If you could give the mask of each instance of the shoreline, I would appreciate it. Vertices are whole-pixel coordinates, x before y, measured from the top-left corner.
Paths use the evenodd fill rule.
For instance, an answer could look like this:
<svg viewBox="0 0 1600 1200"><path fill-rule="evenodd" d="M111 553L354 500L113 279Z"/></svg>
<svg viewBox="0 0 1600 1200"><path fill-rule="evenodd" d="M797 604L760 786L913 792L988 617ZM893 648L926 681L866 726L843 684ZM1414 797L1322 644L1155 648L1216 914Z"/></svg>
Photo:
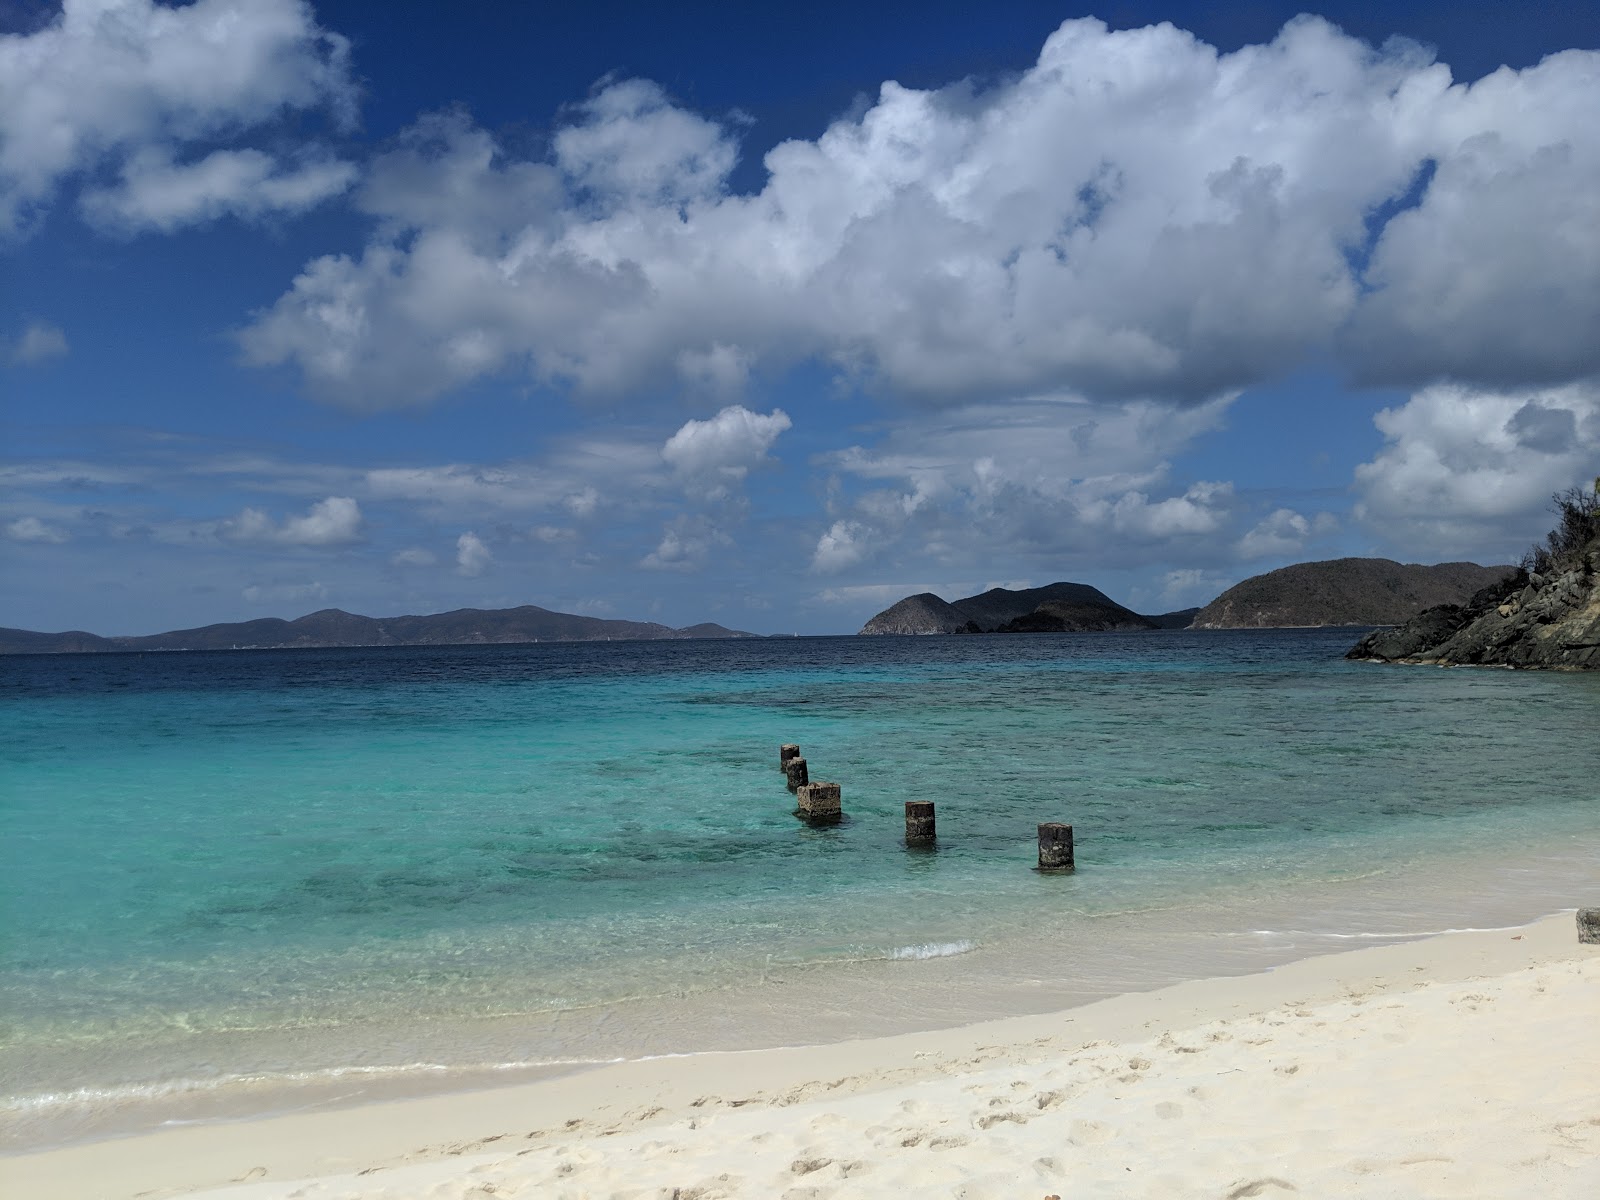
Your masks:
<svg viewBox="0 0 1600 1200"><path fill-rule="evenodd" d="M1542 994L1575 1009L1563 1044L1548 1046L1548 1060L1526 1062L1529 1077L1569 1064L1600 1061L1600 1033L1589 1018L1600 973L1600 950L1577 943L1570 909L1518 929L1465 932L1306 957L1259 973L1192 980L1053 1012L879 1038L776 1049L704 1052L607 1064L543 1081L233 1121L169 1126L152 1132L0 1158L0 1177L15 1194L36 1197L177 1196L220 1187L242 1199L290 1194L290 1180L326 1179L312 1195L375 1195L415 1171L440 1184L474 1170L528 1174L552 1155L593 1155L597 1142L613 1160L617 1140L650 1133L715 1150L724 1137L687 1137L704 1120L787 1127L795 1122L779 1110L862 1105L908 1088L935 1091L998 1069L1044 1074L1074 1053L1142 1044L1208 1024L1249 1020L1283 1008L1319 1013L1335 1025L1360 1032L1352 1012L1334 1012L1382 993L1404 1009L1428 994L1491 976L1474 994L1524 992L1529 969L1561 977ZM1570 1107L1550 1119L1594 1120L1591 1148L1600 1151L1600 1106L1589 1089L1589 1112ZM945 1165L978 1151L951 1151Z"/></svg>
<svg viewBox="0 0 1600 1200"><path fill-rule="evenodd" d="M207 1044L168 1039L126 1048L112 1044L131 1083L42 1090L6 1101L0 1158L40 1154L147 1136L166 1128L256 1121L307 1110L325 1113L562 1081L627 1063L785 1048L796 1053L841 1042L864 1043L1073 1011L1110 999L1134 997L1197 979L1247 977L1310 958L1426 939L1441 933L1514 930L1588 892L1598 864L1575 829L1542 844L1522 845L1515 854L1481 845L1421 864L1401 859L1359 876L1337 875L1293 887L1199 889L1145 908L1090 915L1068 907L1000 940L960 944L961 953L879 956L784 965L734 984L540 1013L504 1014L468 1020L416 1018L408 1023L314 1026L264 1033L245 1045L235 1033ZM93 1044L37 1061L65 1076L69 1063L94 1061ZM240 1074L225 1069L229 1054L262 1065Z"/></svg>

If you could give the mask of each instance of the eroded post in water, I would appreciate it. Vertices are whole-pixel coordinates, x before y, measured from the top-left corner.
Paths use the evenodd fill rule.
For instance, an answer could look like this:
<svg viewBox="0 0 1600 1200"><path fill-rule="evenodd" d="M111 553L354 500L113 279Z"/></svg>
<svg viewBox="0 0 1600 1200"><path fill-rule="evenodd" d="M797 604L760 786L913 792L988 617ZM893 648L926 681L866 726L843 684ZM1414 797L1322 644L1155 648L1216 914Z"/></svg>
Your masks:
<svg viewBox="0 0 1600 1200"><path fill-rule="evenodd" d="M1070 872L1075 870L1073 830L1072 825L1052 822L1038 824L1038 870L1045 872Z"/></svg>
<svg viewBox="0 0 1600 1200"><path fill-rule="evenodd" d="M908 845L925 846L933 843L936 839L935 808L933 801L906 801L905 806L905 840Z"/></svg>
<svg viewBox="0 0 1600 1200"><path fill-rule="evenodd" d="M804 757L795 757L788 760L785 765L786 780L788 790L793 793L797 792L800 787L806 785L809 781L807 762Z"/></svg>
<svg viewBox="0 0 1600 1200"><path fill-rule="evenodd" d="M1600 944L1600 908L1579 908L1576 915L1579 942L1583 944Z"/></svg>
<svg viewBox="0 0 1600 1200"><path fill-rule="evenodd" d="M842 818L841 785L832 781L802 784L797 791L798 806L796 815L813 824L835 824Z"/></svg>
<svg viewBox="0 0 1600 1200"><path fill-rule="evenodd" d="M780 756L779 767L780 771L786 770L788 763L793 759L800 757L800 747L796 744L781 744L780 749Z"/></svg>

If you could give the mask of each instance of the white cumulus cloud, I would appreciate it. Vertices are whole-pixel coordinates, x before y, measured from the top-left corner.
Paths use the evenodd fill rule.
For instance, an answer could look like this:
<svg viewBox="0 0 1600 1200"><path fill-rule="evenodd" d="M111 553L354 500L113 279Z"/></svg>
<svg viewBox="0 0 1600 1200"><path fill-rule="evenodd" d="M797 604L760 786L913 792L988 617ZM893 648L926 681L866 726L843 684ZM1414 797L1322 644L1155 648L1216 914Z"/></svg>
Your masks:
<svg viewBox="0 0 1600 1200"><path fill-rule="evenodd" d="M34 33L0 37L0 235L19 232L48 205L63 181L113 165L129 171L122 184L90 202L90 212L116 216L121 223L160 227L224 211L257 212L274 207L293 210L333 191L331 177L311 178L303 166L286 174L262 155L203 160L184 168L161 166L177 147L201 146L266 125L289 111L327 110L340 123L353 120L357 91L349 73L347 41L319 27L306 0L202 0L178 7L145 0L66 0L56 18Z"/></svg>
<svg viewBox="0 0 1600 1200"><path fill-rule="evenodd" d="M1556 387L1497 390L1443 383L1418 390L1401 406L1380 412L1375 420L1386 441L1379 453L1355 471L1359 518L1377 535L1402 552L1509 561L1547 528L1550 495L1574 484L1590 484L1600 468L1600 384L1589 382Z"/></svg>
<svg viewBox="0 0 1600 1200"><path fill-rule="evenodd" d="M50 544L60 544L68 541L68 536L64 531L33 516L25 516L8 521L3 527L6 538L17 541Z"/></svg>
<svg viewBox="0 0 1600 1200"><path fill-rule="evenodd" d="M290 167L257 150L216 151L197 162L176 165L164 151L150 150L134 156L125 165L118 185L85 193L83 211L96 224L128 232L151 229L163 232L229 215L256 219L272 213L298 214L348 189L358 173L353 164L314 155Z"/></svg>
<svg viewBox="0 0 1600 1200"><path fill-rule="evenodd" d="M483 573L493 563L493 555L482 539L474 531L465 531L457 538L457 568L459 573L465 576L474 577Z"/></svg>
<svg viewBox="0 0 1600 1200"><path fill-rule="evenodd" d="M69 343L63 330L55 324L40 320L29 320L20 336L8 347L0 343L0 352L13 366L31 366L64 356L69 352Z"/></svg>
<svg viewBox="0 0 1600 1200"><path fill-rule="evenodd" d="M280 524L259 508L246 508L236 517L222 523L218 530L222 536L233 541L291 546L326 547L347 545L361 540L364 520L356 500L349 497L329 497L314 504L304 515L287 517Z"/></svg>
<svg viewBox="0 0 1600 1200"><path fill-rule="evenodd" d="M858 522L839 520L820 536L813 553L811 564L812 570L822 574L836 572L861 561L867 554L867 529Z"/></svg>
<svg viewBox="0 0 1600 1200"><path fill-rule="evenodd" d="M731 538L712 521L700 514L681 514L665 524L658 546L640 560L640 566L646 569L689 572L699 570L707 564L713 549L731 544Z"/></svg>
<svg viewBox="0 0 1600 1200"><path fill-rule="evenodd" d="M1171 25L1115 32L1096 20L1069 20L1047 39L1033 67L992 87L919 90L885 82L874 100L810 140L785 141L765 154L765 184L753 195L727 186L740 127L687 111L644 80L609 82L567 115L547 159L515 159L460 112L429 118L376 165L360 202L376 219L375 235L360 255L319 257L240 336L250 361L296 364L313 391L356 408L418 404L489 373L511 369L590 391L622 392L643 382L678 379L691 388L737 389L754 369L821 358L850 380L945 404L1066 389L1093 396L1198 400L1257 382L1324 353L1369 380L1573 378L1600 368L1600 140L1591 131L1600 100L1600 52L1572 51L1463 85L1419 47L1396 40L1377 50L1314 17L1294 19L1270 43L1223 54Z"/></svg>
<svg viewBox="0 0 1600 1200"><path fill-rule="evenodd" d="M1246 559L1256 559L1270 557L1284 557L1296 554L1302 549L1312 532L1312 522L1296 511L1284 507L1275 510L1246 533L1239 541L1239 557Z"/></svg>
<svg viewBox="0 0 1600 1200"><path fill-rule="evenodd" d="M708 420L689 420L667 440L661 450L662 458L682 476L710 481L736 482L744 479L751 467L762 461L779 435L791 427L791 419L779 408L764 416L735 404L724 408Z"/></svg>

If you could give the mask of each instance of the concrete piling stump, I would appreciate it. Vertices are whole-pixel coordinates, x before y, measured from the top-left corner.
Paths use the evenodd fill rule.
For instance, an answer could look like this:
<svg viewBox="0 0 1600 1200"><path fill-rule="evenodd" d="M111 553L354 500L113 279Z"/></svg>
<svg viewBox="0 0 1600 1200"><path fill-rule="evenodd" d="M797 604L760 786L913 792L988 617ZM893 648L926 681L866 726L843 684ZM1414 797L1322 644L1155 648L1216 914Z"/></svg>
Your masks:
<svg viewBox="0 0 1600 1200"><path fill-rule="evenodd" d="M1600 944L1600 908L1578 908L1576 916L1579 942L1583 944Z"/></svg>
<svg viewBox="0 0 1600 1200"><path fill-rule="evenodd" d="M905 806L905 839L908 845L927 845L933 843L936 838L935 807L933 802L925 801L906 801Z"/></svg>
<svg viewBox="0 0 1600 1200"><path fill-rule="evenodd" d="M1052 822L1038 824L1038 870L1043 872L1062 873L1075 871L1073 829L1072 825Z"/></svg>
<svg viewBox="0 0 1600 1200"><path fill-rule="evenodd" d="M830 782L803 783L797 790L798 807L796 815L813 824L836 824L842 817L841 784Z"/></svg>
<svg viewBox="0 0 1600 1200"><path fill-rule="evenodd" d="M795 757L788 760L785 766L787 788L792 793L797 792L800 787L808 784L809 780L806 758L801 757Z"/></svg>
<svg viewBox="0 0 1600 1200"><path fill-rule="evenodd" d="M800 757L800 747L796 744L781 744L780 749L779 771L785 771L788 763L793 759Z"/></svg>

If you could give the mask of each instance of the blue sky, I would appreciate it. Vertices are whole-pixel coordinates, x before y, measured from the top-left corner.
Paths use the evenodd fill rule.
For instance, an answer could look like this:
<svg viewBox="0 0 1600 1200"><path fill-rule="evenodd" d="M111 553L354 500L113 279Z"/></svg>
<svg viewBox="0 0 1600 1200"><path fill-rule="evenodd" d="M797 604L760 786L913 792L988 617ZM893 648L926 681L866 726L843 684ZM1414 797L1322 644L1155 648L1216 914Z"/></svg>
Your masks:
<svg viewBox="0 0 1600 1200"><path fill-rule="evenodd" d="M174 8L139 0L0 1L0 625L124 634L336 607L374 615L521 604L682 624L708 619L762 632L848 632L901 594L1082 580L1145 612L1202 603L1240 578L1293 561L1349 554L1507 562L1548 526L1548 495L1600 472L1600 11L1592 4L1327 4L1313 17L1278 4L952 5L457 5L208 0Z"/></svg>

